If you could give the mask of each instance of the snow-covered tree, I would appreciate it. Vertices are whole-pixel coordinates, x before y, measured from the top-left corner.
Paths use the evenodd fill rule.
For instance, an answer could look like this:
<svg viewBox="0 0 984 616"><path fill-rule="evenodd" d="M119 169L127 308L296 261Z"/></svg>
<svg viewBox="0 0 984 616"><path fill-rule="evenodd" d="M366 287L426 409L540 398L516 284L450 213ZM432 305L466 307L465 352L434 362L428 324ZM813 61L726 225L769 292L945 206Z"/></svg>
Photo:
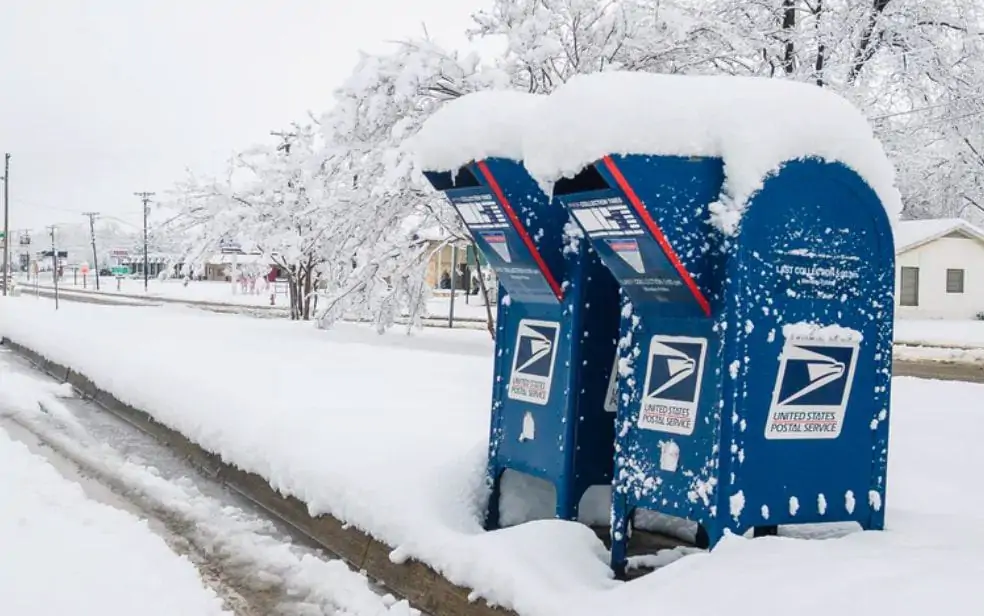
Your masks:
<svg viewBox="0 0 984 616"><path fill-rule="evenodd" d="M483 70L475 54L462 58L425 40L400 43L390 54L363 56L346 82L336 93L333 108L320 119L330 157L349 178L358 208L352 212L352 228L357 241L351 254L352 271L341 272L342 253L332 267L337 279L325 289L319 322L326 327L342 316L354 313L374 321L382 331L404 310L411 316L411 325L423 315L428 292L423 280L429 255L441 246L428 246L417 238L417 230L438 223L451 230L449 240L465 234L443 197L433 192L415 165L409 141L429 115L443 103L471 91L507 85L507 76L498 70Z"/></svg>
<svg viewBox="0 0 984 616"><path fill-rule="evenodd" d="M973 124L984 112L979 92L984 84L984 49L982 8L976 0L770 0L762 2L739 0L682 0L705 22L717 24L717 31L725 34L715 54L734 54L736 66L746 67L743 73L808 81L839 91L867 113L896 166L907 215L956 214L971 204L984 204L978 180L982 162Z"/></svg>

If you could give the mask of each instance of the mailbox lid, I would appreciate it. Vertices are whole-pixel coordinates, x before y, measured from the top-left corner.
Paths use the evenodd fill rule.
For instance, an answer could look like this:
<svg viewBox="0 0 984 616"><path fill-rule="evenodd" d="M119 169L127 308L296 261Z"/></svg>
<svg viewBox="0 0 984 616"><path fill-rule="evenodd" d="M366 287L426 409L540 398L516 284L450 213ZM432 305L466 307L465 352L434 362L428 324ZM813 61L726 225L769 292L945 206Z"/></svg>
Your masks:
<svg viewBox="0 0 984 616"><path fill-rule="evenodd" d="M495 190L485 182L478 166L470 165L459 169L456 173L444 172L425 172L426 176L435 188L444 192L455 209L512 300L539 303L557 304L562 295L560 284L546 266L541 266L542 260L525 229L518 224L518 219L496 194L502 190L497 185Z"/></svg>
<svg viewBox="0 0 984 616"><path fill-rule="evenodd" d="M724 258L717 249L721 242L721 234L708 224L708 207L718 196L723 176L720 159L646 156L607 156L572 179L559 181L554 192L570 211L603 260L635 303L648 305L659 314L667 316L710 316L714 306L720 303Z"/></svg>

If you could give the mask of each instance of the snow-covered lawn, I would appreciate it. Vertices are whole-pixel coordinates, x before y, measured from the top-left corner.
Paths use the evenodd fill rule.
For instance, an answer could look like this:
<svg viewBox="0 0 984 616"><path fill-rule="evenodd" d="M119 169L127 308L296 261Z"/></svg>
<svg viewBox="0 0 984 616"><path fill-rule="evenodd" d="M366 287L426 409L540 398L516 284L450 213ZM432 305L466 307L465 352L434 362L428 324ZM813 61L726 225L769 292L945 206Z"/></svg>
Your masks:
<svg viewBox="0 0 984 616"><path fill-rule="evenodd" d="M186 287L181 280L149 280L146 294L142 278L123 278L118 291L116 278L102 278L99 293L110 296L121 295L129 297L149 297L251 306L269 307L269 291L243 294L238 287L234 294L230 283L206 281L190 281ZM455 293L454 318L486 319L487 313L480 295L466 296L461 290ZM428 316L445 319L449 316L451 302L448 290L436 290L427 304ZM95 292L95 283L91 276L84 287L81 276L76 280L69 274L59 281L59 289L63 292ZM284 285L280 283L274 305L284 309L289 304ZM22 293L28 295L34 292L34 283L22 279L19 283ZM52 282L51 277L42 275L41 284L50 288ZM494 315L497 308L493 305L492 310Z"/></svg>
<svg viewBox="0 0 984 616"><path fill-rule="evenodd" d="M828 539L728 537L713 553L690 555L638 580L624 584L611 579L606 550L590 529L575 523L546 519L487 534L481 527L492 365L490 340L485 332L430 330L409 337L395 332L381 337L361 326L345 325L325 334L303 324L206 313L180 308L136 308L66 304L56 315L45 300L19 298L0 301L0 333L88 374L99 385L239 466L268 478L274 486L307 502L314 513L330 513L394 546L393 560L419 559L483 597L529 615L570 615L664 611L678 615L863 614L976 614L984 610L976 585L984 572L984 492L974 489L984 457L977 435L984 430L984 415L977 407L984 385L895 378L886 533L849 533Z"/></svg>
<svg viewBox="0 0 984 616"><path fill-rule="evenodd" d="M895 325L895 344L905 344L915 346L935 346L984 347L984 321L970 320L941 320L897 319Z"/></svg>
<svg viewBox="0 0 984 616"><path fill-rule="evenodd" d="M162 615L200 616L225 614L221 599L204 584L195 566L184 557L179 557L142 521L129 513L89 498L80 486L63 476L43 458L31 452L26 445L12 439L4 428L0 427L0 551L0 613L13 615L88 614L103 616ZM0 414L12 407L35 403L34 392L17 387L25 382L0 379Z"/></svg>

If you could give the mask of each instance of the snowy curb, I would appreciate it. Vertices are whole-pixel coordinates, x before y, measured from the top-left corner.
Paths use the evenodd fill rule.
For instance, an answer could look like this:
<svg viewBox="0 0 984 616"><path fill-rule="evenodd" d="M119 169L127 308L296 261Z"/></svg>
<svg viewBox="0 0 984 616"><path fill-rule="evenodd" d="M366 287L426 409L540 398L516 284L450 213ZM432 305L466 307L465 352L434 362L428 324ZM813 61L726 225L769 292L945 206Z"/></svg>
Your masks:
<svg viewBox="0 0 984 616"><path fill-rule="evenodd" d="M269 513L303 533L322 548L344 561L357 571L361 571L391 593L407 600L416 608L431 616L492 616L514 613L469 600L469 590L456 586L425 565L415 561L396 563L391 560L393 548L328 515L311 516L305 503L294 497L281 495L263 477L239 469L200 447L178 432L158 423L146 413L122 402L110 393L97 387L83 374L48 359L41 354L8 338L2 338L0 344L25 358L52 377L72 385L81 395L125 420L181 454L205 474L247 498Z"/></svg>

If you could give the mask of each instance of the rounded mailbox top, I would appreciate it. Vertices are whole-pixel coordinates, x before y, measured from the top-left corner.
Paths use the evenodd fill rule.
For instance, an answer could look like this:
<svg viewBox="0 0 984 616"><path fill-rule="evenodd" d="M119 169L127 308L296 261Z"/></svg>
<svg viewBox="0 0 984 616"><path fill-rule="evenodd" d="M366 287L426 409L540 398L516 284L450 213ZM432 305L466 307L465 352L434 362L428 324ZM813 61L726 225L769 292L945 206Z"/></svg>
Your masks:
<svg viewBox="0 0 984 616"><path fill-rule="evenodd" d="M466 164L494 157L506 158L518 161L522 160L522 131L531 112L546 97L517 91L494 90L472 93L447 103L431 116L413 138L412 147L415 151L418 164L426 171L454 171Z"/></svg>
<svg viewBox="0 0 984 616"><path fill-rule="evenodd" d="M722 158L726 177L713 221L726 234L734 233L748 200L762 187L764 180L790 160L817 158L841 163L852 169L875 191L893 225L901 210L901 197L895 186L895 171L862 113L847 100L827 89L803 83L777 79L722 76L684 76L612 71L574 77L549 96L529 114L523 133L522 158L529 172L548 193L556 180L571 177L607 155L649 155Z"/></svg>

